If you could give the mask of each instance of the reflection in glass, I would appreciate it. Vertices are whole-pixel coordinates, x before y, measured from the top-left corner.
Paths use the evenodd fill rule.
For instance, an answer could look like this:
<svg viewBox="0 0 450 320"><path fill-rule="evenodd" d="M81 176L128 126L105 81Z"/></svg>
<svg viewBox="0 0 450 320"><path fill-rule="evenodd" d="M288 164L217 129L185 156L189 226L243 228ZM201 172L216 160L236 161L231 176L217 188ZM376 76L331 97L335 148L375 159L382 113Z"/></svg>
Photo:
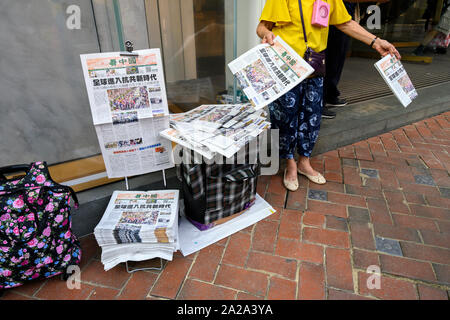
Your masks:
<svg viewBox="0 0 450 320"><path fill-rule="evenodd" d="M160 0L147 2L147 5L154 5L158 10L159 25L149 25L149 31L150 37L157 37L159 32L164 60L168 99L173 110L184 111L194 108L201 104L218 102L218 93L226 93L227 88L226 81L226 65L230 61L226 61L226 50L232 50L232 45L226 45L226 29L233 28L231 20L227 27L224 16L232 14L232 7L226 5L224 0Z"/></svg>
<svg viewBox="0 0 450 320"><path fill-rule="evenodd" d="M448 33L449 27L447 22L446 33L441 32L439 27L443 22L448 11L449 0L392 0L387 2L379 4L381 16L381 28L369 30L368 23L373 17L371 12L366 9L377 2L359 4L359 13L362 18L360 24L374 34L393 43L398 49L402 56L402 61L415 87L419 88L441 83L450 80L450 75L447 71L450 66L450 60L446 50L449 40ZM351 58L347 59L339 86L342 96L347 98L349 102L355 102L390 94L390 90L385 85L374 70L373 65L379 55L366 45L358 41L352 41L350 54ZM364 73L358 72L360 70L368 70Z"/></svg>

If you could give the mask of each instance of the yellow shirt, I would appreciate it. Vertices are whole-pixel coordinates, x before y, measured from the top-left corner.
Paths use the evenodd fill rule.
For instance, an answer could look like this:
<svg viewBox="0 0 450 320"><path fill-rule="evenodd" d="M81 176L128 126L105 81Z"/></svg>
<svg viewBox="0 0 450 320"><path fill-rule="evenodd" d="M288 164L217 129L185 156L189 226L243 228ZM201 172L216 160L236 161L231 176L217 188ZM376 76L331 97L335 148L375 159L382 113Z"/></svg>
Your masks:
<svg viewBox="0 0 450 320"><path fill-rule="evenodd" d="M291 46L302 58L306 50L306 46L303 33L298 0L267 0L259 21L263 20L276 23L272 31L277 36L279 36ZM318 52L325 50L327 46L328 34L328 27L317 27L311 25L313 7L315 0L302 0L303 15L304 19L307 38L309 47ZM345 7L342 0L323 0L330 5L330 10L329 25L341 24L352 20Z"/></svg>

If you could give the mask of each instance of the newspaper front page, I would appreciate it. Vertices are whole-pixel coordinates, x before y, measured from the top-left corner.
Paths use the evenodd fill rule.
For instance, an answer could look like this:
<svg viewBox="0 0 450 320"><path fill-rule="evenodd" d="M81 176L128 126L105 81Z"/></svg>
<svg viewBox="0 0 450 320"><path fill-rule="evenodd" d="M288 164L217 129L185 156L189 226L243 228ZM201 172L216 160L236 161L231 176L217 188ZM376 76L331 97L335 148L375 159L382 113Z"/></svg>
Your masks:
<svg viewBox="0 0 450 320"><path fill-rule="evenodd" d="M178 208L179 190L143 191L115 191L112 196L108 206L101 220L94 230L99 245L130 243L152 243L159 242L166 243L175 241L175 234L171 233L176 226L175 221L178 214Z"/></svg>
<svg viewBox="0 0 450 320"><path fill-rule="evenodd" d="M91 108L94 125L109 123L120 120L126 117L136 117L140 119L167 115L169 114L160 49L137 50L138 56L120 56L120 52L81 55L81 59Z"/></svg>
<svg viewBox="0 0 450 320"><path fill-rule="evenodd" d="M394 56L388 55L383 58L376 63L375 62L375 66L385 81L402 104L406 108L418 95L418 94L407 73L404 67L400 61Z"/></svg>
<svg viewBox="0 0 450 320"><path fill-rule="evenodd" d="M231 71L236 77L242 89L251 103L257 110L262 108L282 96L297 85L314 72L314 69L302 58L281 38L278 35L274 40L274 45L262 44L256 46L228 64Z"/></svg>
<svg viewBox="0 0 450 320"><path fill-rule="evenodd" d="M93 119L105 164L109 178L115 178L138 175L174 167L171 142L159 136L159 132L169 127L169 114L160 49L136 50L137 56L121 56L119 52L80 55Z"/></svg>
<svg viewBox="0 0 450 320"><path fill-rule="evenodd" d="M158 257L172 261L173 253L179 249L178 230L179 190L159 190L146 192L138 191L114 191L109 204L100 222L94 229L94 234L98 243L102 248L101 259L106 271L121 263L127 261L141 261Z"/></svg>

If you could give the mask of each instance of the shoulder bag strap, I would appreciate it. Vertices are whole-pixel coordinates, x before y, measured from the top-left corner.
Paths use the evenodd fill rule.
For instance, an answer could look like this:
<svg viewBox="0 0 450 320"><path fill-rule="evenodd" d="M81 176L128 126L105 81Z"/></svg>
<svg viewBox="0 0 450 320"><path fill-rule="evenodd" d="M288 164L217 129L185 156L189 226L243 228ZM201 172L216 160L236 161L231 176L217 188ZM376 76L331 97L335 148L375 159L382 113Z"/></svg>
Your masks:
<svg viewBox="0 0 450 320"><path fill-rule="evenodd" d="M79 201L77 196L76 193L72 187L64 185L56 184L55 186L49 187L48 186L49 190L55 193L68 192L74 201L74 205L75 209L78 209L79 207Z"/></svg>
<svg viewBox="0 0 450 320"><path fill-rule="evenodd" d="M302 24L302 29L306 46L308 49L308 44L307 37L306 33L304 20L302 6L301 0L299 0L300 15Z"/></svg>

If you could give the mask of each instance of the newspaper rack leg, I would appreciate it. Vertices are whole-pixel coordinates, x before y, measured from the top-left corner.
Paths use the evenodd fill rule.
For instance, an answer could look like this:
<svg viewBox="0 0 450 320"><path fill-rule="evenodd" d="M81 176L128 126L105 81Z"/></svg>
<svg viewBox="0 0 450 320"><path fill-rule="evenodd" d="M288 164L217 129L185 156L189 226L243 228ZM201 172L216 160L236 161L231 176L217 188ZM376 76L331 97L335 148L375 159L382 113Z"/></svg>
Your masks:
<svg viewBox="0 0 450 320"><path fill-rule="evenodd" d="M160 260L160 266L159 268L155 267L142 268L130 269L128 263L128 261L125 262L126 266L126 269L128 273L133 273L139 271L155 270L160 271L163 269L163 262L161 257ZM129 190L129 186L128 177L125 177L126 190L128 191ZM163 169L164 187L166 187L166 181L165 172Z"/></svg>
<svg viewBox="0 0 450 320"><path fill-rule="evenodd" d="M133 273L139 271L155 270L160 271L163 269L163 262L161 257L160 259L160 266L159 268L155 267L142 268L130 269L129 266L128 261L126 261L126 269L128 273Z"/></svg>
<svg viewBox="0 0 450 320"><path fill-rule="evenodd" d="M164 188L168 188L167 187L166 177L165 170L162 170L163 177L164 187Z"/></svg>

